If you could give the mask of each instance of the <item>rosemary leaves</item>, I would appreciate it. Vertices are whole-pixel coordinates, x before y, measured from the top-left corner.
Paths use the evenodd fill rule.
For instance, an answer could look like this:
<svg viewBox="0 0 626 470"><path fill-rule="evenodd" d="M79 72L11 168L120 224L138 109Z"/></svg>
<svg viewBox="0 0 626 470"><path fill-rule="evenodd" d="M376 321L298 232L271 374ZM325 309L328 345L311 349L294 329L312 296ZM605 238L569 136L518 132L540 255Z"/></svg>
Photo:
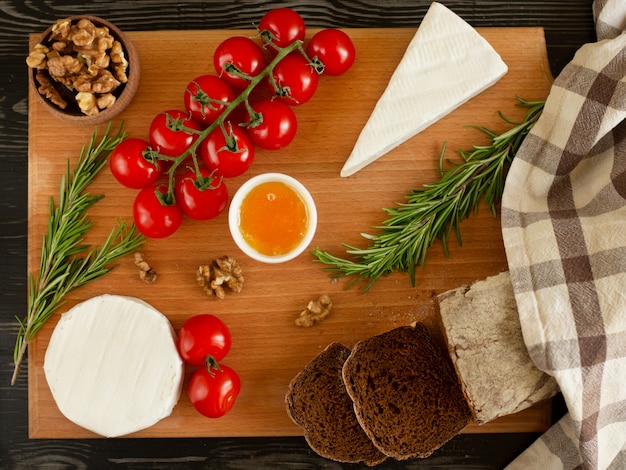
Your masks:
<svg viewBox="0 0 626 470"><path fill-rule="evenodd" d="M93 225L87 215L87 210L104 196L85 193L86 189L106 163L107 156L124 137L121 126L114 135L110 135L110 123L99 142L96 130L88 144L83 148L75 168L71 172L69 160L61 184L57 206L50 197L50 216L46 234L43 239L39 272L29 274L28 310L25 319L17 318L20 326L14 350L14 369L11 384L15 384L27 348L31 340L59 306L63 304L65 295L86 284L103 276L110 271L110 264L120 258L136 251L143 245L145 238L136 231L134 224L129 227L123 220L118 221L118 225L112 229L103 244L97 248L83 244L83 238Z"/></svg>
<svg viewBox="0 0 626 470"><path fill-rule="evenodd" d="M487 135L491 142L487 145L475 146L470 150L459 152L463 161L449 169L443 168L445 143L440 154L439 166L440 180L408 194L404 203L396 203L395 207L382 209L389 217L381 226L371 227L379 231L376 235L362 234L370 243L367 248L362 249L345 244L347 254L352 255L352 259L338 257L318 248L311 252L322 263L326 264L333 277L356 276L346 287L347 289L360 280L367 280L364 292L368 291L379 278L394 271L408 272L412 285L415 285L415 269L424 265L428 250L437 239L441 240L446 254L448 241L452 232L461 245L460 222L476 211L480 201L484 200L495 217L497 205L500 201L508 168L522 142L541 114L544 105L543 101L527 101L518 97L517 105L527 108L523 122L509 121L501 112L500 117L514 127L499 135L483 127L473 126Z"/></svg>

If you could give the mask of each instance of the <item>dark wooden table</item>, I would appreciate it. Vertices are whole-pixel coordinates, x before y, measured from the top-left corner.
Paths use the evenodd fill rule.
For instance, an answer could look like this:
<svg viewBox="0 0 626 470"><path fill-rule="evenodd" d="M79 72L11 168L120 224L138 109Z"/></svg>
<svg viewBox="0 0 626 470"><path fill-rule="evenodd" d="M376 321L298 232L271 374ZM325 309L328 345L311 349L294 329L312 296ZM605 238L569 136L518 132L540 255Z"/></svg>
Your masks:
<svg viewBox="0 0 626 470"><path fill-rule="evenodd" d="M112 1L0 0L0 264L0 469L59 469L156 468L160 469L359 468L355 465L341 465L316 456L301 438L126 439L104 440L28 440L27 366L23 370L15 386L10 385L13 362L13 349L18 327L15 317L23 317L26 309L27 261L27 169L28 107L25 57L28 53L28 33L41 31L58 18L76 14L91 14L103 17L128 30L238 29L249 28L266 11L280 3L248 0L204 2L200 1L171 2L167 0ZM442 0L446 5L477 27L514 26L544 26L552 74L556 76L583 43L595 40L590 0L546 0L538 1L506 0ZM297 10L311 27L417 27L428 7L431 0L318 0L284 2ZM502 468L531 443L537 434L475 434L458 436L428 459L385 463L378 468L417 469L434 468L493 469ZM555 402L555 419L564 412L559 398Z"/></svg>

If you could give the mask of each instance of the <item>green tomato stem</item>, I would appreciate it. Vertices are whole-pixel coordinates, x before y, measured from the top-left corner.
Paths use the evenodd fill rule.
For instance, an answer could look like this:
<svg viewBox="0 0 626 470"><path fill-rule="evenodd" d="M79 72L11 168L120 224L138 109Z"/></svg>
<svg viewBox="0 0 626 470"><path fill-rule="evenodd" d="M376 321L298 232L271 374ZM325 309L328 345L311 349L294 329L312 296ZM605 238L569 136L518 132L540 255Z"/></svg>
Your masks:
<svg viewBox="0 0 626 470"><path fill-rule="evenodd" d="M258 75L251 77L245 77L250 80L248 85L234 100L230 102L215 121L202 131L198 131L194 129L180 128L186 132L193 132L198 134L198 138L194 142L188 149L174 160L168 171L168 180L167 201L175 201L174 190L175 186L174 175L177 168L191 155L196 174L200 175L199 165L197 159L197 150L202 141L215 129L219 126L223 128L226 117L238 106L242 103L245 103L246 108L252 117L251 121L259 121L252 114L256 114L249 103L249 97L252 91L265 77L269 76L276 66L283 58L296 49L302 50L303 41L297 40L283 48L276 47L277 54L273 59Z"/></svg>

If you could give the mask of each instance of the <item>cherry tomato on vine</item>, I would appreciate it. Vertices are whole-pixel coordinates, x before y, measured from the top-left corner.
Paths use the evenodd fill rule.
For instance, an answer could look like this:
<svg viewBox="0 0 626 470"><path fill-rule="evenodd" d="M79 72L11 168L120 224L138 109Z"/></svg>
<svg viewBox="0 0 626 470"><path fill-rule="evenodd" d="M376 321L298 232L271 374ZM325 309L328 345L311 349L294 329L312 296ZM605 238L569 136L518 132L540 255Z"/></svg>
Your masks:
<svg viewBox="0 0 626 470"><path fill-rule="evenodd" d="M253 77L259 74L265 67L265 60L263 50L259 45L249 38L241 36L234 36L226 39L216 48L213 59L215 69L220 77L234 88L239 89L243 89L248 86L249 81L226 70L229 65L236 67L239 71L248 76Z"/></svg>
<svg viewBox="0 0 626 470"><path fill-rule="evenodd" d="M206 166L217 174L227 178L235 177L244 173L251 165L253 161L255 153L255 148L253 143L246 130L239 126L230 124L228 121L224 130L218 127L207 136L200 145L200 155Z"/></svg>
<svg viewBox="0 0 626 470"><path fill-rule="evenodd" d="M130 137L125 139L114 148L110 155L109 160L110 168L113 175L119 183L128 188L139 189L143 188L152 184L158 179L162 172L162 168L160 164L149 160L148 154L150 143L143 139Z"/></svg>
<svg viewBox="0 0 626 470"><path fill-rule="evenodd" d="M240 378L234 370L228 366L215 364L210 371L203 367L195 371L190 380L188 388L188 393L190 401L196 410L203 415L212 418L219 418L231 410L234 405L241 388Z"/></svg>
<svg viewBox="0 0 626 470"><path fill-rule="evenodd" d="M261 115L261 122L257 123L252 119L253 122L246 128L253 142L260 147L269 150L274 150L283 148L289 144L296 135L297 127L297 121L296 116L291 107L278 100L266 99L262 99L251 104L252 109L257 113Z"/></svg>
<svg viewBox="0 0 626 470"><path fill-rule="evenodd" d="M201 123L208 125L212 123L222 114L228 103L232 102L235 98L235 94L231 87L225 81L214 75L204 75L197 77L188 84L185 90L184 97L184 102L186 110L193 119Z"/></svg>
<svg viewBox="0 0 626 470"><path fill-rule="evenodd" d="M165 195L167 191L166 187L161 185L151 185L141 190L136 196L133 207L133 218L138 230L147 237L154 238L163 238L171 235L181 226L183 215L181 208L176 203L168 204L162 203L161 198L157 197L157 190L161 195Z"/></svg>
<svg viewBox="0 0 626 470"><path fill-rule="evenodd" d="M231 334L226 324L219 317L209 314L201 314L190 317L186 320L179 331L177 341L178 349L182 359L189 364L196 366L205 366L207 360L207 356L211 357L216 361L221 361L226 355L231 347Z"/></svg>
<svg viewBox="0 0 626 470"><path fill-rule="evenodd" d="M271 91L276 92L280 100L289 105L299 105L308 101L314 94L317 88L319 79L318 74L315 69L303 55L296 50L286 56L277 64L272 73L274 84L268 79L268 83ZM275 91L274 85L280 89Z"/></svg>
<svg viewBox="0 0 626 470"><path fill-rule="evenodd" d="M305 23L301 16L295 10L288 8L277 8L268 11L262 18L259 24L259 28L260 32L267 31L271 33L270 40L279 47L285 47L297 40L304 41L306 29Z"/></svg>
<svg viewBox="0 0 626 470"><path fill-rule="evenodd" d="M319 31L310 40L306 48L307 55L311 58L317 57L321 61L324 66L324 73L330 76L335 76L343 74L353 65L356 55L356 51L353 43L349 36L344 32L340 30L331 28Z"/></svg>
<svg viewBox="0 0 626 470"><path fill-rule="evenodd" d="M167 110L156 115L152 120L149 131L150 144L153 149L163 155L173 157L177 157L184 153L197 139L198 135L195 131L201 131L202 127L199 123L192 119L186 112L178 110Z"/></svg>
<svg viewBox="0 0 626 470"><path fill-rule="evenodd" d="M184 213L191 218L197 220L208 220L217 217L226 208L228 200L228 191L225 183L220 177L212 176L211 172L208 168L202 167L200 171L204 181L198 185L195 171L189 170L177 179L175 188L176 200L178 204Z"/></svg>

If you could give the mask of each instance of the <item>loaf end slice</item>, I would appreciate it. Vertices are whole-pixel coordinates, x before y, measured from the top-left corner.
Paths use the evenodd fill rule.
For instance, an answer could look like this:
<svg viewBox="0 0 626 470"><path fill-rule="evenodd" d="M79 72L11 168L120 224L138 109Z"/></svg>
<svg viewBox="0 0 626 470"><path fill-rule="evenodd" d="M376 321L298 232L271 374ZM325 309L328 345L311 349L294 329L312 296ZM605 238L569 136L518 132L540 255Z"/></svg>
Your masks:
<svg viewBox="0 0 626 470"><path fill-rule="evenodd" d="M508 271L460 288L441 294L436 298L448 350L470 407L478 424L483 424L505 415L513 414L555 395L559 390L556 380L538 369L534 364L525 345L512 283Z"/></svg>
<svg viewBox="0 0 626 470"><path fill-rule="evenodd" d="M330 344L296 375L291 382L285 398L287 411L292 420L303 429L305 438L311 448L319 455L332 460L345 463L363 463L370 466L377 465L386 459L385 455L375 447L361 427L354 414L353 403L346 391L342 378L342 367L351 350L342 344L334 342Z"/></svg>
<svg viewBox="0 0 626 470"><path fill-rule="evenodd" d="M353 401L357 419L373 443L385 454L398 460L427 457L457 434L471 421L472 415L463 394L456 374L427 329L422 323L413 326L400 327L357 343L345 363L342 372L347 391Z"/></svg>

